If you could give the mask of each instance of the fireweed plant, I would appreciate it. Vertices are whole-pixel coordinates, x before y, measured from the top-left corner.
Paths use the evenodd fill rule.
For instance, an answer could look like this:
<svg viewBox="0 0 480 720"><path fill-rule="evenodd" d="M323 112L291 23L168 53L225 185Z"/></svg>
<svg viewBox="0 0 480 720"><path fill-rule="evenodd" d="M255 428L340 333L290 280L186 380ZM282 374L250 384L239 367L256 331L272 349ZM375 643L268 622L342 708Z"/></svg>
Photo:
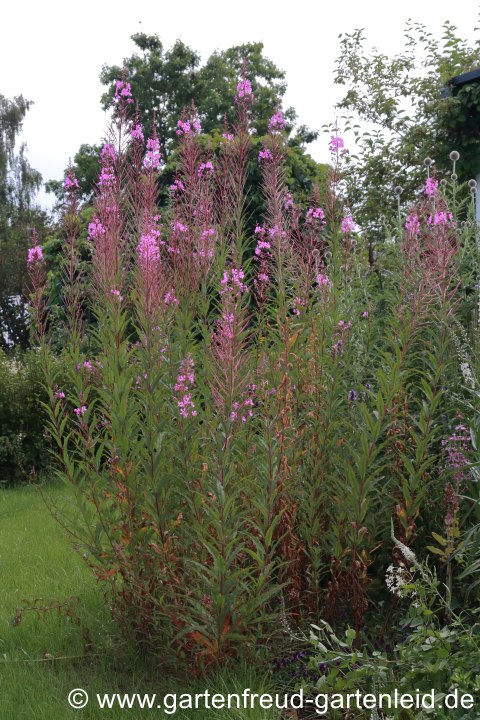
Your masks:
<svg viewBox="0 0 480 720"><path fill-rule="evenodd" d="M428 539L434 529L462 528L462 494L471 477L450 466L461 425L463 459L470 457L464 436L470 419L457 397L462 391L458 310L465 292L458 270L473 241L468 227L459 227L443 190L432 177L407 217L401 238L387 244L374 262L342 195L342 168L347 152L342 137L331 135L331 188L324 208L314 192L308 212L300 212L286 186L284 120L280 109L274 114L258 154L265 210L251 238L245 234L246 174L252 148L249 116L254 97L247 77L239 79L235 125L224 128L220 153L214 156L198 142L202 122L193 107L178 120L178 166L167 211L160 215L156 201L163 167L157 138L140 126L127 80L118 80L112 124L101 153L101 168L92 218L88 228L91 263L79 263L78 183L70 171L65 180L63 283L65 344L61 385L52 359L47 270L41 247L36 242L29 252L32 330L44 366L49 398L49 435L58 475L72 486L76 506L53 509L105 589L106 600L123 631L147 653L200 670L267 647L284 626L308 624L323 615L331 621L346 616L359 638L371 606L383 594L376 581L387 565L405 562L390 550L390 523L393 516L396 535L407 547ZM82 322L85 308L95 316L95 324Z"/></svg>

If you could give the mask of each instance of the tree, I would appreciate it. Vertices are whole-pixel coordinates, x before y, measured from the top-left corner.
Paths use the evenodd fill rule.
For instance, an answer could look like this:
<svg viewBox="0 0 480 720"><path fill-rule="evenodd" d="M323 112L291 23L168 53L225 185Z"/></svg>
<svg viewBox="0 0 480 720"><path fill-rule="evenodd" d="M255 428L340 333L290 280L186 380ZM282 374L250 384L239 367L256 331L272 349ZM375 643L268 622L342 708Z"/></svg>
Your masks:
<svg viewBox="0 0 480 720"><path fill-rule="evenodd" d="M451 172L449 152L456 149L462 156L456 170L461 181L472 177L474 162L472 151L476 147L477 155L480 140L476 132L468 134L468 122L474 107L478 119L480 110L479 94L470 85L446 98L441 91L454 76L480 66L480 46L478 42L472 47L456 33L457 28L448 22L444 23L442 38L436 38L421 24L408 21L404 31L404 50L395 56L388 56L375 49L368 50L362 28L341 36L340 54L337 60L335 82L347 89L337 108L348 113L344 119L347 125L359 120L368 126L366 132L356 125L355 132L359 150L357 157L351 158L346 177L350 201L356 212L356 220L369 231L373 240L382 238L382 218L390 217L396 205L395 186L402 186L402 201L411 201L425 177L424 160L429 157L434 160L439 173Z"/></svg>
<svg viewBox="0 0 480 720"><path fill-rule="evenodd" d="M214 148L218 137L218 129L233 119L234 109L232 102L240 75L245 68L255 96L251 122L259 138L267 132L269 119L280 105L286 90L285 73L263 55L263 43L250 43L215 52L201 66L200 55L179 40L167 51L158 36L138 33L131 37L140 52L124 60L123 66L103 66L100 77L107 89L101 99L104 110L111 108L116 82L122 75L127 78L138 106L139 119L148 133L154 124L166 166L163 176L163 184L168 187L175 171L175 151L178 146L177 122L183 111L194 103L202 124L203 135L210 137ZM288 174L290 189L298 201L304 201L311 194L314 184L318 182L323 189L326 185L327 168L313 160L306 151L306 146L317 137L317 133L301 125L294 134L296 115L294 108L287 108L284 113L289 135ZM98 173L99 146L83 144L73 159L73 168L78 179L83 200L92 198L95 179ZM51 180L46 187L61 199L63 191L63 183ZM255 173L253 161L249 174Z"/></svg>
<svg viewBox="0 0 480 720"><path fill-rule="evenodd" d="M285 73L263 55L263 43L249 43L213 53L202 67L197 53L178 40L169 51L165 51L159 36L136 33L131 38L143 54L135 53L124 61L124 66L103 66L100 79L108 88L102 99L104 109L110 108L115 91L115 83L123 73L131 84L132 92L139 105L140 120L148 130L154 121L164 159L177 144L176 128L178 120L184 108L194 103L201 119L203 132L209 133L217 129L225 119L233 119L232 98L235 94L237 81L244 67L247 71L255 97L255 104L252 115L252 123L259 134L266 134L269 118L280 104L286 90ZM292 107L284 113L292 125L297 116Z"/></svg>
<svg viewBox="0 0 480 720"><path fill-rule="evenodd" d="M25 304L23 300L26 281L26 257L31 227L43 228L45 224L45 214L33 206L33 199L41 183L41 174L30 166L26 156L26 146L23 142L16 152L16 141L21 131L24 118L32 103L21 96L9 99L0 94L0 291L0 348L8 349L15 345L25 349L28 344L27 316Z"/></svg>

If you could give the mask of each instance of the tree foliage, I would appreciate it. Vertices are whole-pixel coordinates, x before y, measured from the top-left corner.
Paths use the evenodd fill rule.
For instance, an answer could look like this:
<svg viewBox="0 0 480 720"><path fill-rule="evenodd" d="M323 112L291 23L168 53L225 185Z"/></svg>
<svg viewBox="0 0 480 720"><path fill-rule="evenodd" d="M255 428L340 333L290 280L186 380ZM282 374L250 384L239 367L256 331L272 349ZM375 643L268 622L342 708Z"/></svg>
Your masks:
<svg viewBox="0 0 480 720"><path fill-rule="evenodd" d="M450 151L457 150L463 156L456 170L460 180L467 180L475 173L480 141L476 130L480 109L478 86L468 85L446 97L442 91L453 77L480 66L480 47L477 41L472 47L458 35L456 27L449 22L444 23L442 37L437 38L422 24L409 21L404 28L405 44L401 52L391 56L367 47L363 29L340 36L340 53L336 63L335 82L346 89L337 109L345 112L346 124L350 126L356 121L363 124L355 127L358 155L352 159L347 177L349 192L359 222L370 230L374 238L381 236L383 218L390 216L396 205L395 186L403 187L402 199L410 201L425 175L423 160L428 157L434 160L440 174L448 171Z"/></svg>
<svg viewBox="0 0 480 720"><path fill-rule="evenodd" d="M8 348L15 344L25 348L28 343L25 307L23 301L26 274L25 263L26 253L29 241L29 231L34 223L40 227L45 223L42 215L33 205L34 196L41 183L41 174L30 166L26 154L25 142L16 147L24 118L32 103L21 96L10 99L0 94L0 255L2 259L0 263L0 348Z"/></svg>
<svg viewBox="0 0 480 720"><path fill-rule="evenodd" d="M139 120L148 133L154 125L166 166L160 183L167 188L175 171L176 151L178 147L177 122L183 111L194 103L202 124L202 131L214 148L218 146L220 136L217 127L233 122L232 100L240 74L246 70L256 99L251 110L251 121L258 138L267 134L269 118L281 104L286 90L285 73L263 54L263 43L248 43L221 51L215 51L202 66L200 55L179 40L167 51L158 36L138 33L131 37L139 51L124 60L123 65L103 66L100 79L107 88L101 99L105 111L112 107L116 81L123 75L128 79L137 102ZM294 109L290 107L284 111L289 139L287 170L290 189L299 202L305 202L317 182L324 195L327 182L327 167L314 161L305 149L318 135L302 124L294 130L297 117ZM92 197L98 172L99 146L82 144L73 159L73 167L80 186L82 199L89 201ZM63 194L63 183L53 180L47 183L47 188L61 198ZM251 198L252 214L259 216L263 210L254 192ZM252 162L249 172L250 187L256 187L256 163ZM165 190L162 196L165 203L168 194Z"/></svg>

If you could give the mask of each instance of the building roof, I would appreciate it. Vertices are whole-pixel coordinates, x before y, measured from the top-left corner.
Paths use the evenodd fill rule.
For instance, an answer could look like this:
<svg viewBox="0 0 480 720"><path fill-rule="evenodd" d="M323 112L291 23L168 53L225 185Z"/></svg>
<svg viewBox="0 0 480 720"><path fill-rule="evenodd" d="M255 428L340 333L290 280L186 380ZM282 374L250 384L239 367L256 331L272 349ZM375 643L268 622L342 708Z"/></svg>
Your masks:
<svg viewBox="0 0 480 720"><path fill-rule="evenodd" d="M459 75L454 77L449 81L449 85L452 85L456 87L459 87L472 82L480 81L480 68L476 69Z"/></svg>

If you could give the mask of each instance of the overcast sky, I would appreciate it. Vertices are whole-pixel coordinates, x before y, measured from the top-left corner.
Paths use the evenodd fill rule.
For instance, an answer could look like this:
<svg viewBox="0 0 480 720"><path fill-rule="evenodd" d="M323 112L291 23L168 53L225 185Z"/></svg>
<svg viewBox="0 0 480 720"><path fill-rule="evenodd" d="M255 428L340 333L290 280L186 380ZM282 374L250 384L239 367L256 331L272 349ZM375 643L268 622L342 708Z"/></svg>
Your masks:
<svg viewBox="0 0 480 720"><path fill-rule="evenodd" d="M402 29L407 18L424 23L438 36L445 19L452 21L466 40L471 39L478 19L479 2L467 2L403 0L389 3L370 0L346 0L324 4L321 0L305 1L238 0L229 3L218 0L182 0L174 2L162 0L89 0L70 2L63 0L9 0L0 10L0 93L8 97L21 94L35 103L24 122L24 135L31 164L42 173L44 180L62 177L63 170L81 143L97 143L103 135L106 119L98 101L103 90L98 78L102 64L119 64L136 49L129 37L137 31L160 35L165 47L170 47L178 37L206 58L215 50L253 41L263 41L266 55L286 72L288 87L285 104L296 107L300 123L316 128L334 119L334 103L341 95L333 83L334 62L339 52L338 34L363 27L370 43L387 53L402 49ZM327 160L326 139L322 136L310 149L316 160ZM41 193L40 202L48 204L48 197Z"/></svg>

